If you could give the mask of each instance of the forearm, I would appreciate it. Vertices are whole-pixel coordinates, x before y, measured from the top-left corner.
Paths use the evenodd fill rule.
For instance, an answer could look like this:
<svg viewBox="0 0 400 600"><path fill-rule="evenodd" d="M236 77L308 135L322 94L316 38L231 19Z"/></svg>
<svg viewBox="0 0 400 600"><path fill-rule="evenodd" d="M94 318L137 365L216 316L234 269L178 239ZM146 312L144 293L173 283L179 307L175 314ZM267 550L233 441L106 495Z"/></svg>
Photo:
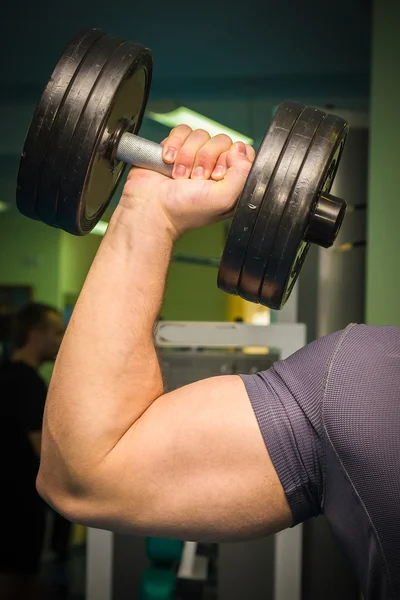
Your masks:
<svg viewBox="0 0 400 600"><path fill-rule="evenodd" d="M67 479L75 486L81 481L84 488L86 479L98 469L122 437L163 391L163 381L153 341L153 330L162 302L165 281L173 243L162 219L155 218L147 208L130 210L118 206L88 275L73 314L57 359L49 391L44 420L41 475L44 479L51 474L54 486L54 473L58 473L58 485L65 488Z"/></svg>

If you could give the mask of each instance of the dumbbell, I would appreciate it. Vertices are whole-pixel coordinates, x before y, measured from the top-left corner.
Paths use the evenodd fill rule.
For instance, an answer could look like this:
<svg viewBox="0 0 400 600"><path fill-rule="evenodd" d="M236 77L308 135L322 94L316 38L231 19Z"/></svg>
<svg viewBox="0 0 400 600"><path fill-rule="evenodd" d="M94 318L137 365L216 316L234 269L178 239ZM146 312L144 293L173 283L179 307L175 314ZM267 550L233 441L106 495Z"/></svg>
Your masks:
<svg viewBox="0 0 400 600"><path fill-rule="evenodd" d="M138 136L150 91L153 65L151 50L109 35L98 29L88 29L77 35L67 46L60 58L37 106L28 131L19 167L16 198L19 211L24 215L79 236L89 233L97 224L107 207L128 164L150 169L171 177L173 167L163 162L161 146ZM339 231L347 204L329 193L340 161L348 130L347 122L337 116L287 100L278 107L259 149L236 207L219 266L217 285L224 291L275 309L281 309L292 291L311 243L326 247L332 245Z"/></svg>

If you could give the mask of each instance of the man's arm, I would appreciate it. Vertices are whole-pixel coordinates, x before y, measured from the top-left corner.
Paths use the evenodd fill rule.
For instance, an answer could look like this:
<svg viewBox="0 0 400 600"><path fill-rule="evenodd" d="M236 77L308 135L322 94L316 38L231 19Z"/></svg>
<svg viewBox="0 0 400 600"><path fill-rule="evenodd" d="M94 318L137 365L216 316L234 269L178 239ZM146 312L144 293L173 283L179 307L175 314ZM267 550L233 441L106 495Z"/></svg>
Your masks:
<svg viewBox="0 0 400 600"><path fill-rule="evenodd" d="M166 276L174 240L179 233L192 227L217 220L232 209L250 168L250 160L233 147L226 156L226 141L213 139L209 143L196 132L189 135L180 128L171 137L175 147L179 145L179 134L184 138L176 160L188 164L189 177L201 155L206 169L205 177L172 181L156 173L133 170L86 281L72 317L56 362L45 411L41 465L38 480L38 491L70 520L108 529L191 539L227 539L246 538L279 530L291 524L292 516L281 485L267 453L243 384L239 377L220 377L199 382L164 395L162 377L153 340L153 330L162 302ZM228 168L225 178L218 182L206 180L220 155L224 156Z"/></svg>

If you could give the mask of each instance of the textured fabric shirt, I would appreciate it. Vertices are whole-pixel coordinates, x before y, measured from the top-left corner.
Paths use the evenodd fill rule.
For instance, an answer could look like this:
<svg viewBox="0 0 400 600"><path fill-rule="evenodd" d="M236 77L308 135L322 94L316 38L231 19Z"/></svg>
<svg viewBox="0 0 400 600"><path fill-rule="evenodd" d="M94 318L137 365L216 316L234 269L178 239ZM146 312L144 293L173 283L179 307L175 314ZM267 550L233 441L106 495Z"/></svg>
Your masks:
<svg viewBox="0 0 400 600"><path fill-rule="evenodd" d="M351 325L345 329L315 341L285 360L277 362L268 371L242 376L264 440L287 497L296 524L319 514L324 513L341 545L353 564L366 600L400 600L400 327Z"/></svg>

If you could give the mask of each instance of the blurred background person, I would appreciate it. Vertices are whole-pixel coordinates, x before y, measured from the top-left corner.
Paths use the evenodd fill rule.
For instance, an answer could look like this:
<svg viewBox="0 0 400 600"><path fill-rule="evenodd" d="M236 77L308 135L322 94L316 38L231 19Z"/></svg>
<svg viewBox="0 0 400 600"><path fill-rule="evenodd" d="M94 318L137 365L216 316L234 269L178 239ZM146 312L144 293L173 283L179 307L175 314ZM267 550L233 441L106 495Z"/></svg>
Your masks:
<svg viewBox="0 0 400 600"><path fill-rule="evenodd" d="M9 359L3 361L0 367L0 467L2 475L2 491L0 505L3 521L0 539L0 600L35 600L40 597L40 562L43 548L47 509L37 493L35 485L40 456L42 421L47 392L46 383L39 373L39 369L45 362L54 361L60 346L64 330L62 314L55 308L41 303L30 303L17 312L13 329L13 350ZM52 546L57 548L57 539L53 532ZM58 548L60 554L64 554L64 548ZM65 538L65 526L62 534Z"/></svg>

